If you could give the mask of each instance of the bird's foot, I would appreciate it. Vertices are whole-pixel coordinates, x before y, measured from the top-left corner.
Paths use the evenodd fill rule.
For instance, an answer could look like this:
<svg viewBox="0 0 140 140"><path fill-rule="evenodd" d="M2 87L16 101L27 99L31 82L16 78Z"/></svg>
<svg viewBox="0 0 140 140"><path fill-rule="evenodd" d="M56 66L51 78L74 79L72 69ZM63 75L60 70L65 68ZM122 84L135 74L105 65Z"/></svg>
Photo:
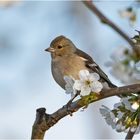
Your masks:
<svg viewBox="0 0 140 140"><path fill-rule="evenodd" d="M70 116L74 115L71 113L74 111L71 109L71 105L72 101L70 101L66 104L67 112Z"/></svg>
<svg viewBox="0 0 140 140"><path fill-rule="evenodd" d="M67 113L71 115L69 116L72 116L73 109L72 111L71 106L71 105L73 101L79 94L77 92L72 99L68 101L67 105L66 103Z"/></svg>

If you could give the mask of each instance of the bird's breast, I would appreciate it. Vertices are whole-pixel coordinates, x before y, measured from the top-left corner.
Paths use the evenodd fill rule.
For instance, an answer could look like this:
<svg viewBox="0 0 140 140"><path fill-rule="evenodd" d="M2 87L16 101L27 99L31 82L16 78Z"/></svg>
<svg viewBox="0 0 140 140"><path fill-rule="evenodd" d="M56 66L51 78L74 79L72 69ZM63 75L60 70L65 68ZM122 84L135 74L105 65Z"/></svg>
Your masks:
<svg viewBox="0 0 140 140"><path fill-rule="evenodd" d="M85 63L80 57L76 56L69 56L71 57L66 57L61 59L61 58L56 61L52 61L52 73L55 80L62 88L65 88L65 82L63 78L65 77L63 76L71 76L75 79L79 79L79 71L84 69L88 69L85 65Z"/></svg>

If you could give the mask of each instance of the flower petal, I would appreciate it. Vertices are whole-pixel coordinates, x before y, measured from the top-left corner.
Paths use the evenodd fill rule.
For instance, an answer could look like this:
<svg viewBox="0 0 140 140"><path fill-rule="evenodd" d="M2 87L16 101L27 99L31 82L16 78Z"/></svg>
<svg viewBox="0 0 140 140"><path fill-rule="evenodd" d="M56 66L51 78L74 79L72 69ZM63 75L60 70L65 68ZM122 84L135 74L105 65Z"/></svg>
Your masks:
<svg viewBox="0 0 140 140"><path fill-rule="evenodd" d="M76 95L76 90L73 89L74 81L72 78L73 77L65 76L64 75L64 79L66 83L65 88L65 93L67 94L71 94L72 97L75 93Z"/></svg>
<svg viewBox="0 0 140 140"><path fill-rule="evenodd" d="M82 86L81 89L80 95L85 96L85 95L89 95L91 91L91 88L87 86Z"/></svg>
<svg viewBox="0 0 140 140"><path fill-rule="evenodd" d="M120 101L119 103L115 103L114 105L114 109L116 109L122 105L122 103Z"/></svg>
<svg viewBox="0 0 140 140"><path fill-rule="evenodd" d="M64 81L65 79L66 84L71 85L69 86L73 87L74 81L71 77L67 76L64 76Z"/></svg>
<svg viewBox="0 0 140 140"><path fill-rule="evenodd" d="M92 84L92 88L91 86L93 92L99 93L102 89L103 87L104 86L100 83L102 82L96 81Z"/></svg>
<svg viewBox="0 0 140 140"><path fill-rule="evenodd" d="M73 86L73 89L80 90L81 90L81 87L84 86L83 82L79 80L75 80L75 82Z"/></svg>
<svg viewBox="0 0 140 140"><path fill-rule="evenodd" d="M138 127L131 127L130 130L131 132L135 132L137 128Z"/></svg>
<svg viewBox="0 0 140 140"><path fill-rule="evenodd" d="M89 75L90 74L88 70L80 70L79 74L79 78L82 80L87 80Z"/></svg>
<svg viewBox="0 0 140 140"><path fill-rule="evenodd" d="M75 92L74 91L72 87L67 84L65 86L65 91L66 89L65 93L67 94L71 94Z"/></svg>
<svg viewBox="0 0 140 140"><path fill-rule="evenodd" d="M89 80L94 81L98 81L100 78L99 74L97 73L90 73Z"/></svg>

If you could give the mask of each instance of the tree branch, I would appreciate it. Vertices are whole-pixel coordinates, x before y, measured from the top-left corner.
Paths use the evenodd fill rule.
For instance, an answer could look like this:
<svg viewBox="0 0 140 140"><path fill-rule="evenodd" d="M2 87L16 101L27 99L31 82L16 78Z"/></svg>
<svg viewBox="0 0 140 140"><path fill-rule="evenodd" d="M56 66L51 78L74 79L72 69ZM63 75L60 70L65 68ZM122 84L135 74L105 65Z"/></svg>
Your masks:
<svg viewBox="0 0 140 140"><path fill-rule="evenodd" d="M45 108L43 108L37 109L36 114L36 119L33 126L32 130L32 134L31 138L34 139L43 139L46 131L54 125L61 119L66 116L77 111L81 108L87 105L87 102L84 102L84 101L82 98L72 103L68 111L67 105L65 105L52 114L46 114L45 112ZM140 84L133 84L135 85L131 85L122 87L118 87L102 91L99 96L99 97L93 100L90 100L89 103L92 103L105 98L117 95L126 94L131 93L140 92Z"/></svg>
<svg viewBox="0 0 140 140"><path fill-rule="evenodd" d="M125 140L132 140L134 136L135 132L132 132L129 130L125 138Z"/></svg>
<svg viewBox="0 0 140 140"><path fill-rule="evenodd" d="M113 22L104 15L92 2L93 1L90 1L86 0L88 1L83 1L83 2L86 6L87 7L95 14L96 14L96 15L101 21L102 22L108 25L109 26L123 37L130 45L133 49L135 53L136 53L139 58L140 56L140 46L138 46L131 40L133 39L129 39L131 38L123 31Z"/></svg>

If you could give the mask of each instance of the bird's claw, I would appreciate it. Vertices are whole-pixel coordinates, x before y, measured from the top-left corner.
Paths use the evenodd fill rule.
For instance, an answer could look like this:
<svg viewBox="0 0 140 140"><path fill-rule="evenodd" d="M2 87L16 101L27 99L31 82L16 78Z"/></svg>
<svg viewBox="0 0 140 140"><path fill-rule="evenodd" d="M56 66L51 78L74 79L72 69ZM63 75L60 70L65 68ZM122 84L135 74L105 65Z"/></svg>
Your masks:
<svg viewBox="0 0 140 140"><path fill-rule="evenodd" d="M66 104L67 112L70 116L74 115L71 113L74 111L71 109L71 105L72 101L71 100Z"/></svg>
<svg viewBox="0 0 140 140"><path fill-rule="evenodd" d="M67 105L66 103L67 113L71 115L69 116L72 116L72 112L73 112L75 111L71 109L71 105L73 101L79 94L79 92L75 94L72 99L68 101Z"/></svg>

